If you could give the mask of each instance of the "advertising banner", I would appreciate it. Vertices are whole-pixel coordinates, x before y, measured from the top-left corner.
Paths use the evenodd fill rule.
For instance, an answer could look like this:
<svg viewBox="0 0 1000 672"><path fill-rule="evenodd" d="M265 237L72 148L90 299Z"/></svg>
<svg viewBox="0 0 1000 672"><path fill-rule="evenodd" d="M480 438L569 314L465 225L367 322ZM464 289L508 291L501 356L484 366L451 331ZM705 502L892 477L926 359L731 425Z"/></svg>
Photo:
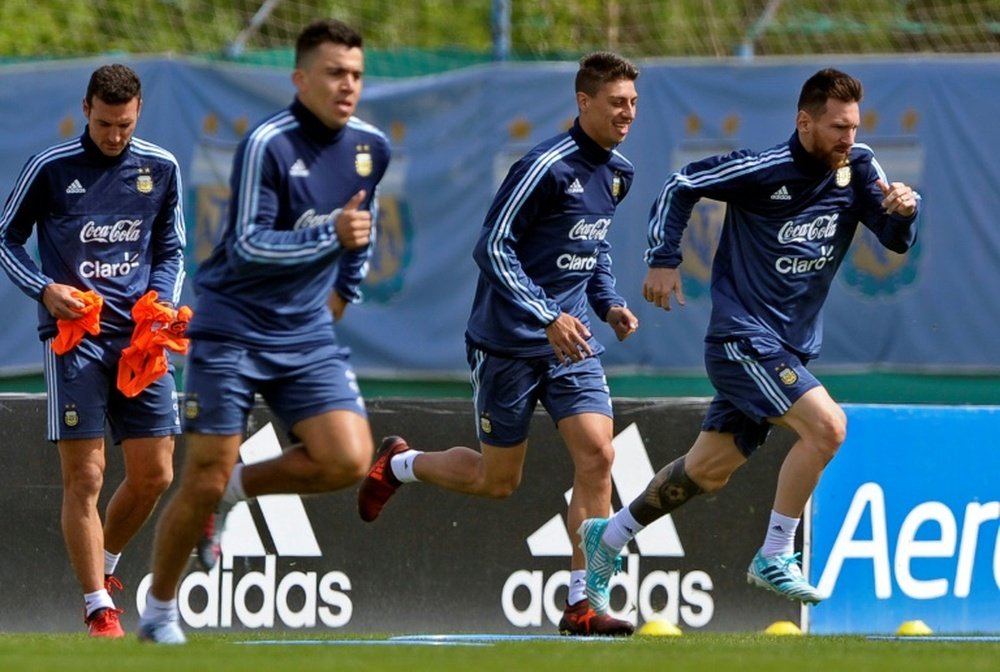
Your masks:
<svg viewBox="0 0 1000 672"><path fill-rule="evenodd" d="M903 256L887 251L868 230L860 230L831 290L825 309L824 348L816 367L849 371L886 369L928 373L988 373L1000 371L1000 353L992 339L1000 296L995 290L1000 266L1000 231L994 214L1000 210L1000 164L993 155L1000 144L1000 97L983 93L1000 89L997 56L894 59L838 57L836 66L863 80L865 94L857 140L872 147L889 180L907 182L923 195L916 246ZM479 272L471 254L496 189L512 162L538 143L566 130L578 112L572 90L576 62L481 65L430 77L367 82L357 116L385 131L393 146L392 163L378 191L379 235L363 291L366 300L336 326L361 376L463 378L467 372L463 337ZM609 346L603 358L611 371L698 375L703 369L702 341L710 312L710 270L726 205L706 198L696 206L682 241L685 308L668 313L641 299L650 208L670 173L692 161L743 147L761 151L791 137L801 83L831 62L825 57L815 60L698 63L656 60L641 62L639 113L626 141L618 149L635 165L635 179L608 232L618 289L643 325L635 335L619 345L608 327L595 324L595 337ZM126 58L144 80L144 105L136 135L171 150L182 168L188 238L186 303L193 300L190 279L219 238L227 218L231 161L238 142L256 122L292 101L294 90L287 71L177 58ZM88 76L105 58L0 66L0 127L18 131L0 134L0 198L7 199L27 158L84 131L80 103ZM8 318L0 336L0 376L40 371L42 352L37 340L37 304L0 273L0 301Z"/></svg>
<svg viewBox="0 0 1000 672"><path fill-rule="evenodd" d="M317 497L267 496L233 510L223 539L223 561L209 574L192 566L180 585L179 602L186 629L197 632L219 629L330 629L348 632L438 633L471 632L554 634L564 606L572 550L565 509L572 484L571 461L549 417L540 411L534 419L522 484L507 500L486 500L448 493L422 484L404 485L373 524L359 520L355 488ZM612 613L636 623L664 617L687 631L755 631L781 619L799 623L799 606L745 583L746 568L763 537L779 465L790 443L788 433L778 432L719 494L702 496L640 534L629 549L623 572L613 578ZM44 441L44 396L7 397L0 406L0 443L9 453L0 476L0 502L5 513L0 528L11 551L0 556L6 598L0 606L0 631L81 631L82 599L63 546L59 522L61 491L57 451ZM616 459L613 476L614 508L638 495L657 469L687 450L698 431L706 400L616 400ZM442 450L455 445L476 446L472 402L461 400L426 401L381 399L368 402L374 435L401 434L417 449ZM118 570L127 590L116 597L126 629L132 632L148 586L153 525L149 522L125 553ZM249 463L278 453L288 440L262 405L255 411L241 455ZM121 477L120 453L111 448L103 503Z"/></svg>
<svg viewBox="0 0 1000 672"><path fill-rule="evenodd" d="M1000 407L869 406L846 406L849 422L848 438L824 475L812 502L811 579L830 598L809 612L810 633L892 633L906 620L922 619L937 633L997 632L1000 628L1000 497Z"/></svg>

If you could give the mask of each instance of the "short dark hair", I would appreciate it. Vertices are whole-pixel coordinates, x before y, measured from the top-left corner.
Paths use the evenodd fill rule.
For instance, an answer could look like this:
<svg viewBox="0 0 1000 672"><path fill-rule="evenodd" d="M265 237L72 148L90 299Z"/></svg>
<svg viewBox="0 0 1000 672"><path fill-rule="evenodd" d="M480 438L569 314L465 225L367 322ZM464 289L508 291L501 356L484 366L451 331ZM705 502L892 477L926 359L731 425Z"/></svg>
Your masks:
<svg viewBox="0 0 1000 672"><path fill-rule="evenodd" d="M100 67L92 73L87 87L85 99L88 105L92 105L95 97L110 105L118 105L127 103L137 98L141 101L141 83L137 74L130 68L122 64L108 64Z"/></svg>
<svg viewBox="0 0 1000 672"><path fill-rule="evenodd" d="M361 49L363 45L362 37L359 32L342 22L334 19L322 19L313 22L306 26L300 33L296 42L295 65L300 68L304 59L315 49L322 44L327 42L342 45L348 48L356 48Z"/></svg>
<svg viewBox="0 0 1000 672"><path fill-rule="evenodd" d="M838 70L831 68L827 68L819 71L808 79L803 85L798 102L798 110L806 112L815 118L821 116L826 110L827 101L831 98L844 102L861 102L863 95L863 87L859 80Z"/></svg>
<svg viewBox="0 0 1000 672"><path fill-rule="evenodd" d="M591 96L596 95L601 86L607 83L623 80L635 81L639 75L639 70L632 62L615 53L602 51L589 54L579 60L580 68L575 79L575 92L583 92Z"/></svg>

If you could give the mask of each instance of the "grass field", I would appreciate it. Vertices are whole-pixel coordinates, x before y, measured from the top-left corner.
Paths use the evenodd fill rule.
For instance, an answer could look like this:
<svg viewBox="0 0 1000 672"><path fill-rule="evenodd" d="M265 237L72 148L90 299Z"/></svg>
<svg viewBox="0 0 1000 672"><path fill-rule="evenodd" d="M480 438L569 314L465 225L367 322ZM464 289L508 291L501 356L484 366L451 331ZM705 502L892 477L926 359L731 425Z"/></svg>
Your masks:
<svg viewBox="0 0 1000 672"><path fill-rule="evenodd" d="M453 640L448 645L423 642L398 643L385 637L272 633L191 635L188 646L166 647L140 643L132 636L120 641L91 641L81 634L0 634L0 670L7 671L185 672L192 671L231 672L249 670L266 672L305 671L399 670L403 672L561 672L704 671L776 672L781 670L832 671L979 672L1000 668L1000 644L987 642L957 642L910 638L906 640L870 640L864 637L821 636L779 637L755 634L686 634L680 637L636 637L626 640L544 640L514 641Z"/></svg>

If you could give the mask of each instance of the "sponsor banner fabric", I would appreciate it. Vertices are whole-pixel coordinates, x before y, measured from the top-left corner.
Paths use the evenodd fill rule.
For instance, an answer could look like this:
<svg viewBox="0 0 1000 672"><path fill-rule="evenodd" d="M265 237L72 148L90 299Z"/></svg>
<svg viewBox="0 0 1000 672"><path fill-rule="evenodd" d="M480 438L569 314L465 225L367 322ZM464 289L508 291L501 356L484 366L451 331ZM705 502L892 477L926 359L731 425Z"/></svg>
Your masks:
<svg viewBox="0 0 1000 672"><path fill-rule="evenodd" d="M362 523L356 510L356 488L318 497L272 496L235 508L223 539L224 559L210 574L191 568L181 586L179 601L186 627L192 631L238 628L317 629L375 633L478 632L554 634L565 602L572 547L566 524L566 505L572 482L570 459L551 421L541 411L535 419L521 487L503 501L474 499L418 484L404 486L373 524ZM636 622L665 617L689 631L760 630L776 620L800 621L797 605L746 584L745 569L763 537L778 467L789 445L789 435L778 432L720 494L702 497L645 530L630 546L623 573L613 578L612 612ZM12 551L0 559L8 598L0 607L0 629L7 631L80 631L82 599L64 550L59 523L61 490L57 452L43 440L45 399L39 395L8 398L0 408L0 445L19 447L0 476L0 504L5 512L0 528ZM706 402L617 400L614 508L636 496L659 467L685 451L696 435ZM455 445L476 445L471 401L379 400L368 405L375 437L398 432L420 449L440 450ZM152 528L149 524L126 551L118 569L127 591L117 597L126 629L132 632L148 586ZM288 439L262 406L256 411L241 455L246 462L274 455ZM103 503L121 477L120 453L111 448Z"/></svg>
<svg viewBox="0 0 1000 672"><path fill-rule="evenodd" d="M1000 407L874 406L846 406L849 422L848 439L824 476L812 502L811 580L830 598L809 612L811 633L893 633L904 621L922 619L936 632L996 632L1000 585L1000 490L996 476L1000 463L997 439L1000 428Z"/></svg>
<svg viewBox="0 0 1000 672"><path fill-rule="evenodd" d="M837 66L861 78L866 88L858 140L872 146L890 180L907 181L924 195L919 244L905 257L882 250L869 235L860 235L832 290L826 311L825 346L819 366L835 368L889 367L921 371L1000 372L1000 352L992 343L994 315L1000 314L1000 293L993 291L1000 266L1000 233L992 214L1000 210L1000 167L990 150L1000 145L1000 96L1000 70L996 56L943 58L838 60ZM466 371L463 337L477 272L470 253L494 191L511 163L532 145L565 129L576 114L571 88L576 63L484 65L433 77L368 82L359 116L385 130L394 145L394 160L380 191L381 231L362 306L355 306L338 326L362 375L463 376ZM609 345L606 364L624 370L696 373L702 370L702 339L710 308L706 284L723 211L722 204L703 200L694 212L684 243L686 307L668 314L641 300L648 211L669 172L694 159L740 147L764 149L787 138L793 130L797 97L802 81L829 61L785 62L695 64L658 61L641 62L639 114L632 132L620 149L635 165L636 179L609 232L618 286L643 324L636 335L620 345L603 325L595 334ZM189 272L208 254L226 215L229 165L235 144L251 124L290 101L293 90L286 71L182 59L125 58L143 76L145 101L138 134L173 151L182 166L189 233ZM0 191L5 199L27 157L83 130L80 102L88 76L101 60L0 66L0 127L20 130L0 135ZM9 319L0 336L0 373L41 370L41 351L35 334L36 306L5 280L0 280L0 301Z"/></svg>

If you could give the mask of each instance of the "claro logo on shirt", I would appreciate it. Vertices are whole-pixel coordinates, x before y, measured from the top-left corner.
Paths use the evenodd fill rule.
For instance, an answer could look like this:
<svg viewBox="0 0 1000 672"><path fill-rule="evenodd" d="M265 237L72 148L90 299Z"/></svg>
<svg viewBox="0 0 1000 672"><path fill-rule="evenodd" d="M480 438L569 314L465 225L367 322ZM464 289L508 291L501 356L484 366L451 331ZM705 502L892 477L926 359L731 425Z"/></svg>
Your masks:
<svg viewBox="0 0 1000 672"><path fill-rule="evenodd" d="M88 260L81 262L78 268L79 275L84 278L108 278L123 277L128 275L139 266L138 254L125 252L122 256L122 261L118 261Z"/></svg>

